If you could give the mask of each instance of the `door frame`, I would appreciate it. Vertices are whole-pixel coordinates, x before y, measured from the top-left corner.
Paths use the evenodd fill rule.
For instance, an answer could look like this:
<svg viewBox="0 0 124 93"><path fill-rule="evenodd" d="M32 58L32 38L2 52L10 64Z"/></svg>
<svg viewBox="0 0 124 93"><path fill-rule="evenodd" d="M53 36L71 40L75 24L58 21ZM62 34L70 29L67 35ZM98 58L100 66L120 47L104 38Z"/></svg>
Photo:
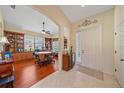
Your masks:
<svg viewBox="0 0 124 93"><path fill-rule="evenodd" d="M82 30L89 29L95 27L99 27L100 35L100 42L101 40L100 45L100 69L99 69L102 73L103 71L103 57L102 59L103 54L103 50L101 49L103 49L103 45L102 34L102 24L95 23L97 24L92 24L88 26L82 27L80 27L76 29L76 33L79 32L84 31Z"/></svg>

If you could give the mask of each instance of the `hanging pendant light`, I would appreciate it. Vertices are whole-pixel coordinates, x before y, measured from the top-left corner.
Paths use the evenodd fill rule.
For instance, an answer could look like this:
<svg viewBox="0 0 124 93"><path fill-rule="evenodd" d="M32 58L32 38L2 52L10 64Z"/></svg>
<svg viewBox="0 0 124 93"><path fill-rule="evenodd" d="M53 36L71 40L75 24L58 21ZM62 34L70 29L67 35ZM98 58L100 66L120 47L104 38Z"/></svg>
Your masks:
<svg viewBox="0 0 124 93"><path fill-rule="evenodd" d="M46 34L44 27L45 23L44 21L43 23L43 28L42 33L45 34Z"/></svg>
<svg viewBox="0 0 124 93"><path fill-rule="evenodd" d="M41 23L43 24L43 28L42 33L45 34L50 34L50 31L46 31L45 28L45 22Z"/></svg>
<svg viewBox="0 0 124 93"><path fill-rule="evenodd" d="M10 5L11 8L14 9L17 7L14 5Z"/></svg>

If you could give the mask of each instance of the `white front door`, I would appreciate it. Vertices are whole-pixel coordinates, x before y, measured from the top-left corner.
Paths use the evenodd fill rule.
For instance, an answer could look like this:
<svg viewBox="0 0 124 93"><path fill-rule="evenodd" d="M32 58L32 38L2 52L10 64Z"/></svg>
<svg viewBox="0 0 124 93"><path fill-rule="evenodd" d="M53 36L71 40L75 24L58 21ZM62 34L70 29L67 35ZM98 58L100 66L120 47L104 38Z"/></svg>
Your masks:
<svg viewBox="0 0 124 93"><path fill-rule="evenodd" d="M99 25L95 26L94 26L87 28L83 29L81 32L81 65L85 66L86 67L94 69L99 70L101 71L102 69L101 54L102 53L101 48L102 41L101 38L101 26Z"/></svg>

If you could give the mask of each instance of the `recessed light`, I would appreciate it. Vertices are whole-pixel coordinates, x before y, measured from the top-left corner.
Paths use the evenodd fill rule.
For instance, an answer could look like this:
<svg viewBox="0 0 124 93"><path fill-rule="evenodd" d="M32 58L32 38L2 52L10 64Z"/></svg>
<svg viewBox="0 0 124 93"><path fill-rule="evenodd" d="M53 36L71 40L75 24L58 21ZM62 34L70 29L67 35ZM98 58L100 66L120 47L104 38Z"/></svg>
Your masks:
<svg viewBox="0 0 124 93"><path fill-rule="evenodd" d="M85 7L85 5L81 5L81 7Z"/></svg>

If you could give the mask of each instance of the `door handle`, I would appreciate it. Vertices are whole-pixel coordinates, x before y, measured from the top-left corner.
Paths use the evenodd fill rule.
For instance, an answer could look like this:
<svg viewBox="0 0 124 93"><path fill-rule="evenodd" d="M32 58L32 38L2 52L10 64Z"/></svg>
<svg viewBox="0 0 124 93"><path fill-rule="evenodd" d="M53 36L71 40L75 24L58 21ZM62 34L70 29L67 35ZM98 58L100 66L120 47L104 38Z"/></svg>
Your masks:
<svg viewBox="0 0 124 93"><path fill-rule="evenodd" d="M121 61L124 61L124 59L121 59Z"/></svg>

